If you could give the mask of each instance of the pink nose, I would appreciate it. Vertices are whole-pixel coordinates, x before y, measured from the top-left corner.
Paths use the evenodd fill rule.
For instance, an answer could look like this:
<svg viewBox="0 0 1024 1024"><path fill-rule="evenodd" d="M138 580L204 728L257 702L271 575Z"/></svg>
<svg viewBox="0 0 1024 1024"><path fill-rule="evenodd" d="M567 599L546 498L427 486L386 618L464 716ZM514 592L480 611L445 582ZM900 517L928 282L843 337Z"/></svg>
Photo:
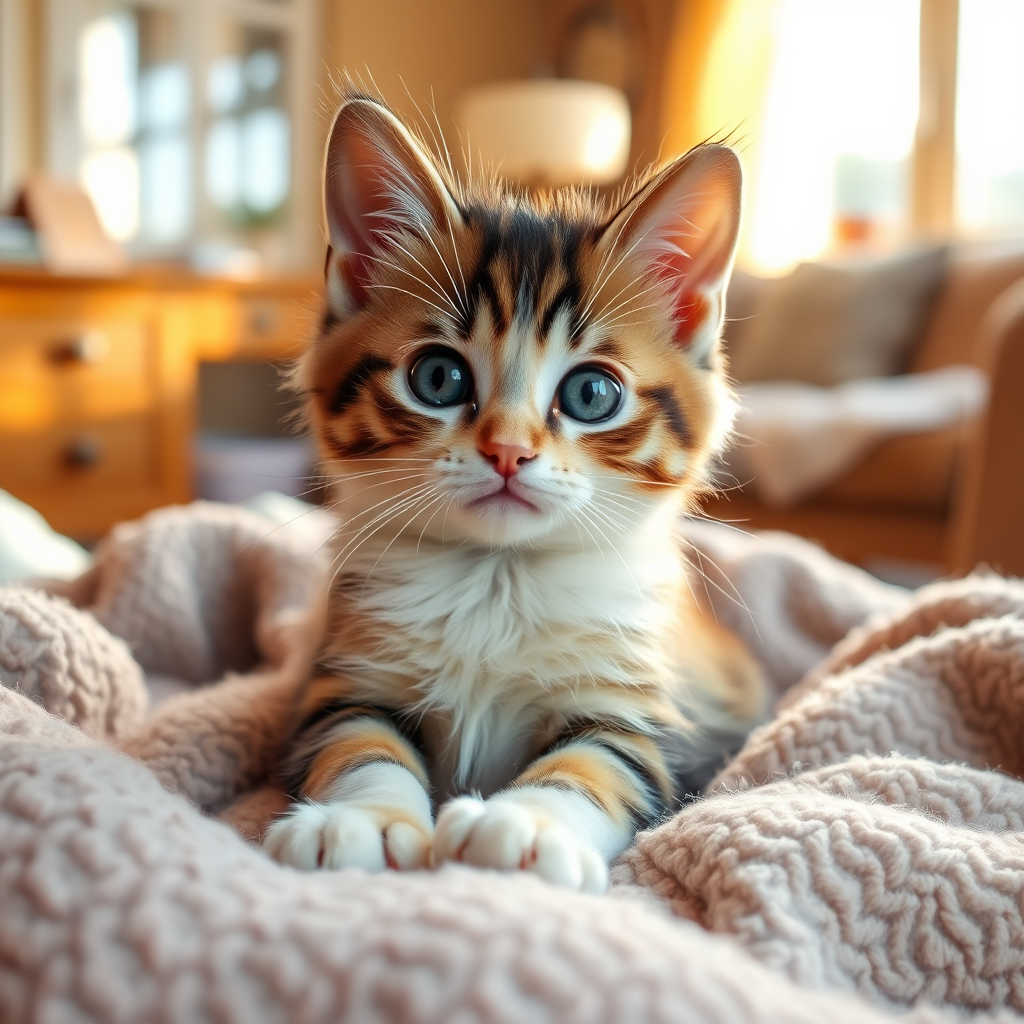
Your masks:
<svg viewBox="0 0 1024 1024"><path fill-rule="evenodd" d="M536 453L529 448L492 441L487 441L480 444L479 449L481 453L493 466L495 471L507 479L519 471L521 466L535 457Z"/></svg>

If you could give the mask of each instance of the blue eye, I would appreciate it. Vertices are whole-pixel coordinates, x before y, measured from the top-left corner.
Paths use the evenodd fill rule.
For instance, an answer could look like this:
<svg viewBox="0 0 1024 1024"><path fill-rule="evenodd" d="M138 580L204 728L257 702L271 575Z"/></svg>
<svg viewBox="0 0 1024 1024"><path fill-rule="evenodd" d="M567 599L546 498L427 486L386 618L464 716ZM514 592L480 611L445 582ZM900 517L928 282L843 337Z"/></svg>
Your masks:
<svg viewBox="0 0 1024 1024"><path fill-rule="evenodd" d="M575 420L590 423L598 422L610 418L618 408L621 401L622 387L618 380L604 369L592 366L584 366L571 371L562 381L559 391L560 409Z"/></svg>
<svg viewBox="0 0 1024 1024"><path fill-rule="evenodd" d="M441 407L463 404L469 400L472 394L472 375L466 362L461 355L451 349L433 350L422 356L414 363L409 376L410 386L416 397L427 405Z"/></svg>

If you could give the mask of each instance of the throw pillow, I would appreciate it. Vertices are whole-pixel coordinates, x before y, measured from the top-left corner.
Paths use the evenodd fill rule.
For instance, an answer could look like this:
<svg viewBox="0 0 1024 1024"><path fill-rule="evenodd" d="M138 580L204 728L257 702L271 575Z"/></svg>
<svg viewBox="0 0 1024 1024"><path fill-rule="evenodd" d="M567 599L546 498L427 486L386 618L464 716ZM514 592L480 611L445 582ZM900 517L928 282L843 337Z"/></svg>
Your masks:
<svg viewBox="0 0 1024 1024"><path fill-rule="evenodd" d="M948 248L929 246L886 259L864 260L842 264L806 263L768 287L738 349L731 356L731 370L737 381L792 380L828 387L848 380L891 376L902 371L921 336L947 268Z"/></svg>

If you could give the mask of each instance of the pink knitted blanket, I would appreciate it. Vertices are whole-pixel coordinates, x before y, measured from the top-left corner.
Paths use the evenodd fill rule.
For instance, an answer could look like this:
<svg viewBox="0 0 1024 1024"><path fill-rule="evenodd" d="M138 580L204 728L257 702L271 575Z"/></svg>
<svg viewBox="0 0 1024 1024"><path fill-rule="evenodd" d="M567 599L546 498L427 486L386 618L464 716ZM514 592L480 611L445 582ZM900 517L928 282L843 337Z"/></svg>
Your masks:
<svg viewBox="0 0 1024 1024"><path fill-rule="evenodd" d="M456 867L420 874L299 873L273 863L250 843L282 801L265 776L281 750L291 697L310 666L322 626L328 521L319 511L283 529L241 509L199 504L120 526L102 546L90 573L66 587L0 590L0 1021L355 1021L874 1022L901 1015L918 1022L952 1020L965 1011L1009 1021L1024 1013L1024 651L1024 584L989 576L936 584L910 596L780 534L749 538L715 527L688 528L713 609L761 658L780 699L776 714L717 777L709 795L638 839L613 870L612 893L598 898L559 891L530 876L505 876ZM174 694L152 708L150 693Z"/></svg>

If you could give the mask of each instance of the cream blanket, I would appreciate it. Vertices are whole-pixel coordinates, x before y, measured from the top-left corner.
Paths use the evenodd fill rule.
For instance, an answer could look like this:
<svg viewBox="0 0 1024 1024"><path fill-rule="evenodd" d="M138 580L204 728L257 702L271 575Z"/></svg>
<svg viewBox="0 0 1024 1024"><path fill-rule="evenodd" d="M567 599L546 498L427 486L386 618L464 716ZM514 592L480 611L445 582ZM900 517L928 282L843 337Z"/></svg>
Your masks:
<svg viewBox="0 0 1024 1024"><path fill-rule="evenodd" d="M915 1022L950 1020L963 1010L1013 1019L1024 1010L1024 749L1024 584L988 576L935 585L910 597L781 534L748 539L719 527L688 527L714 612L750 642L781 698L777 714L717 777L710 795L639 838L614 869L609 897L561 892L530 876L504 876L455 867L421 874L301 873L275 865L237 833L255 836L282 799L264 777L281 749L290 698L309 667L322 624L328 522L317 512L284 529L242 509L196 504L119 527L103 546L91 571L64 591L74 604L33 588L0 589L0 952L0 1021L27 1021L516 1021L873 1022L908 1011ZM178 692L148 714L145 675L178 680Z"/></svg>

